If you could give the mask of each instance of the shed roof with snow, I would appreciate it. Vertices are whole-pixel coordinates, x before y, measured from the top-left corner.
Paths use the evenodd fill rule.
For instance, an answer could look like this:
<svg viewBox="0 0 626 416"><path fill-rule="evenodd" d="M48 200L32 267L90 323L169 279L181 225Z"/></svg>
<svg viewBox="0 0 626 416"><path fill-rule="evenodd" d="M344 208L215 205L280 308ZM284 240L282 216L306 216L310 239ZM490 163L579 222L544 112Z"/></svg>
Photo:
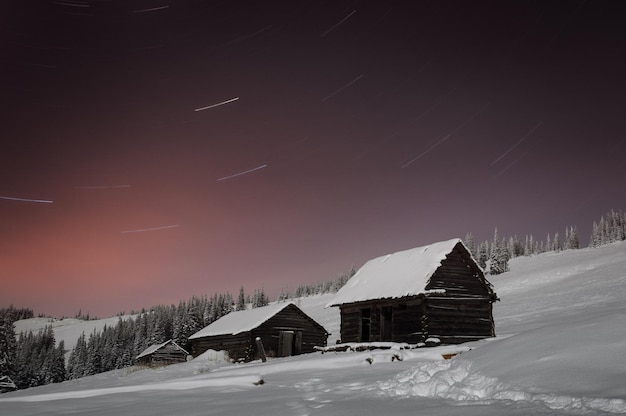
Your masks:
<svg viewBox="0 0 626 416"><path fill-rule="evenodd" d="M243 332L251 331L270 319L283 310L291 305L295 306L294 302L284 302L282 303L275 303L262 307L232 312L220 318L201 330L190 336L189 340L201 338L209 336L224 335L236 335ZM303 316L308 316L302 313Z"/></svg>

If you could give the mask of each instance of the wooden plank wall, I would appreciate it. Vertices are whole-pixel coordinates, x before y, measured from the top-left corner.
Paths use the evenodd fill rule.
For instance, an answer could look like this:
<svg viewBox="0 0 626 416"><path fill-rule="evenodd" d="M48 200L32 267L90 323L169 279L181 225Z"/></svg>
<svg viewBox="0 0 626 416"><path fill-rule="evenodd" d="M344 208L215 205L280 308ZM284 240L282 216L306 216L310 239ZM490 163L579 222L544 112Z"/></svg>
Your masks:
<svg viewBox="0 0 626 416"><path fill-rule="evenodd" d="M429 298L426 304L426 315L424 330L428 337L438 337L442 343L453 344L495 336L492 312L492 303L485 299L457 299L440 297L442 298Z"/></svg>
<svg viewBox="0 0 626 416"><path fill-rule="evenodd" d="M473 263L464 251L457 249L458 245L446 258L430 279L430 283L425 289L429 290L436 289L446 289L446 296L458 296L489 297L492 291L485 279L483 274Z"/></svg>
<svg viewBox="0 0 626 416"><path fill-rule="evenodd" d="M341 318L340 327L340 342L360 342L361 322L361 313L359 307L352 307L348 306L340 306L340 314Z"/></svg>
<svg viewBox="0 0 626 416"><path fill-rule="evenodd" d="M364 308L370 308L370 342L382 341L381 332L382 307L392 307L392 342L399 342L416 343L422 341L422 322L423 312L420 298L416 296L393 300L389 300L377 302L365 302L354 304L348 304L340 306L341 326L341 342L362 342L361 333L361 310Z"/></svg>
<svg viewBox="0 0 626 416"><path fill-rule="evenodd" d="M236 335L220 335L195 339L192 340L192 353L195 358L209 349L217 350L216 351L224 350L228 352L230 359L235 361L244 360L248 352L254 341L250 332L244 332ZM256 351L256 347L254 347L254 351Z"/></svg>

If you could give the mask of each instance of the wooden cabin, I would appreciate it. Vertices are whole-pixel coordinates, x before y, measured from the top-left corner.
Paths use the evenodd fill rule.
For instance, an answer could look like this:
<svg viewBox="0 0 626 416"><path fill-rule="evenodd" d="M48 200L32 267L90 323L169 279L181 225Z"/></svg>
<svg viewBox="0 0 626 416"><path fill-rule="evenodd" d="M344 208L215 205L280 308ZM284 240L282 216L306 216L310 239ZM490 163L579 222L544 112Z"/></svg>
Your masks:
<svg viewBox="0 0 626 416"><path fill-rule="evenodd" d="M328 334L327 330L292 303L278 303L263 307L233 312L226 315L189 337L192 345L192 353L195 357L210 349L226 351L232 361L251 361L259 358L260 354L256 345L256 337L260 338L266 355L270 357L283 357L313 352L315 346L326 346Z"/></svg>
<svg viewBox="0 0 626 416"><path fill-rule="evenodd" d="M492 286L486 279L483 271L460 239L453 239L376 258L368 261L338 292L328 306L340 307L341 327L341 342L367 342L382 341L414 343L422 342L430 338L438 338L443 344L453 344L496 336L491 306L497 299Z"/></svg>
<svg viewBox="0 0 626 416"><path fill-rule="evenodd" d="M184 362L186 362L190 354L171 339L163 343L153 345L147 348L135 358L136 364L150 366L161 366Z"/></svg>

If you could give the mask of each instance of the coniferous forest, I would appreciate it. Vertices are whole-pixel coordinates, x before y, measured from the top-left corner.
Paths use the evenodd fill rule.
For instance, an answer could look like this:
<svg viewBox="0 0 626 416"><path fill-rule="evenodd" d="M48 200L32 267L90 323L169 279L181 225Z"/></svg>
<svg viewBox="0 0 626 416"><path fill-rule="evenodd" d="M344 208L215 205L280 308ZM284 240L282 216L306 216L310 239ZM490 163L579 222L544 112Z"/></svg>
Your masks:
<svg viewBox="0 0 626 416"><path fill-rule="evenodd" d="M63 341L56 343L51 325L35 333L31 332L16 334L14 324L17 320L31 318L35 315L31 309L0 308L0 381L9 380L19 389L83 377L133 365L135 357L151 345L162 343L171 339L189 351L190 347L189 336L232 311L266 306L269 300L263 289L257 289L252 296L246 296L242 286L236 299L229 293L208 296L194 297L177 305L158 305L118 320L117 324L88 334L82 333L65 361L66 350ZM555 233L541 240L529 235L522 238L500 236L497 227L492 239L476 245L470 232L464 237L464 243L484 270L492 276L507 272L509 259L520 256L530 256L545 252L575 249L581 248L580 240L576 227L570 226L565 229L563 234ZM626 239L626 214L612 210L594 223L589 241L589 247L597 247ZM348 274L341 273L334 279L297 287L293 295L283 288L277 301L285 301L292 298L337 292L356 271L353 267ZM79 317L88 317L79 312Z"/></svg>

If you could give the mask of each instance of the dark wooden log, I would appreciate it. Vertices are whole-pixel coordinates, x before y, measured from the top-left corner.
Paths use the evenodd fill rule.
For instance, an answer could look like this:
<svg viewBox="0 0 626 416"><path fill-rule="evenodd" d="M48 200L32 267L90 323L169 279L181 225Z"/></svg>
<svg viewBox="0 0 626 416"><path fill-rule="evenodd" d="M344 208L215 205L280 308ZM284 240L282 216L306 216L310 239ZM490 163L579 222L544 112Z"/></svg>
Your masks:
<svg viewBox="0 0 626 416"><path fill-rule="evenodd" d="M266 362L267 358L266 359L265 349L264 349L262 341L260 337L256 337L255 341L256 343L257 349L259 352L262 362Z"/></svg>

